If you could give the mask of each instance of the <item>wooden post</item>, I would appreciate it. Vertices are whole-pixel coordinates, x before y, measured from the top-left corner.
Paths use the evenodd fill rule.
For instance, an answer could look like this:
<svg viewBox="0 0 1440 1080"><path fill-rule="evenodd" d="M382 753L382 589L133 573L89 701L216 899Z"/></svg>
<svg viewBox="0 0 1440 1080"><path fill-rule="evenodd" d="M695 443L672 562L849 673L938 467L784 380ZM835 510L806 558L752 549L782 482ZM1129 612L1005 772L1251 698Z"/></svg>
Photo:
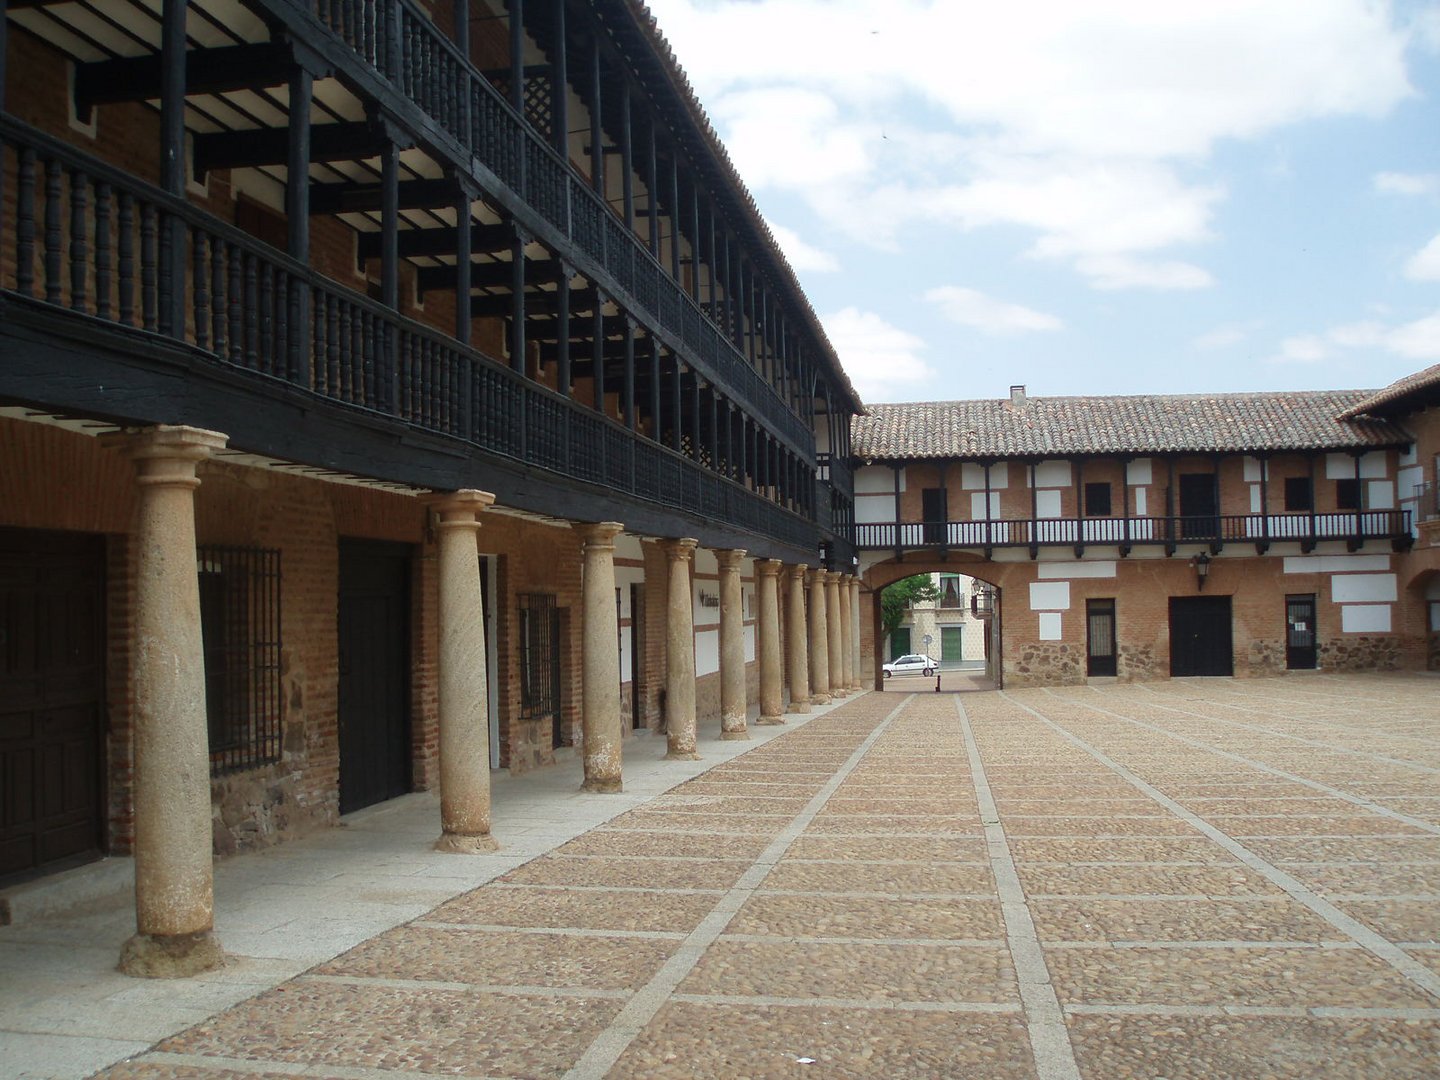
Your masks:
<svg viewBox="0 0 1440 1080"><path fill-rule="evenodd" d="M455 333L456 338L464 345L470 345L472 312L471 299L472 264L472 219L471 204L475 194L462 182L455 206L457 224L456 239Z"/></svg>
<svg viewBox="0 0 1440 1080"><path fill-rule="evenodd" d="M636 430L636 386L634 321L628 313L622 313L622 325L624 337L623 411L624 425L632 432Z"/></svg>
<svg viewBox="0 0 1440 1080"><path fill-rule="evenodd" d="M525 114L524 87L524 0L509 0L509 27L511 74L510 103L519 115L523 118Z"/></svg>
<svg viewBox="0 0 1440 1080"><path fill-rule="evenodd" d="M607 415L606 404L605 337L603 307L606 297L597 289L593 291L594 303L592 340L593 350L593 378L595 409L603 415Z"/></svg>
<svg viewBox="0 0 1440 1080"><path fill-rule="evenodd" d="M621 86L621 134L622 194L624 222L627 230L633 233L635 225L633 138L631 92L629 77L622 77Z"/></svg>
<svg viewBox="0 0 1440 1080"><path fill-rule="evenodd" d="M568 398L572 391L572 368L570 344L570 285L572 274L572 268L564 262L560 262L556 293L557 299L557 324L558 328L557 347L557 391Z"/></svg>
<svg viewBox="0 0 1440 1080"><path fill-rule="evenodd" d="M671 163L669 173L669 197L671 232L671 260L672 276L677 283L682 283L679 189L678 185L679 159L678 146L671 145Z"/></svg>
<svg viewBox="0 0 1440 1080"><path fill-rule="evenodd" d="M553 114L552 135L554 147L566 164L570 161L568 145L569 125L567 81L567 55L566 0L553 0L553 13L555 32L551 55L551 98Z"/></svg>
<svg viewBox="0 0 1440 1080"><path fill-rule="evenodd" d="M604 200L606 196L605 159L603 145L602 108L602 73L599 33L592 38L591 57L591 84L590 125L592 187Z"/></svg>
<svg viewBox="0 0 1440 1080"><path fill-rule="evenodd" d="M522 375L526 375L525 283L526 279L524 249L529 237L517 226L512 223L513 231L510 247L511 257L512 321L510 347L511 351L510 362L511 369ZM518 5L522 0L513 0Z"/></svg>
<svg viewBox="0 0 1440 1080"><path fill-rule="evenodd" d="M660 256L659 224L658 175L657 144L657 121L652 113L648 130L647 163L647 186L649 206L649 246L653 257L658 261Z"/></svg>
<svg viewBox="0 0 1440 1080"><path fill-rule="evenodd" d="M381 282L382 303L393 310L399 307L398 266L399 178L399 148L392 132L387 137L381 156L381 181L382 249Z"/></svg>
<svg viewBox="0 0 1440 1080"><path fill-rule="evenodd" d="M289 129L287 154L286 208L287 222L287 252L293 259L308 266L310 255L310 198L311 104L313 93L313 74L304 65L296 64L291 73L289 85ZM310 296L308 285L302 281L292 281L289 290L289 363L292 378L301 386L308 387L311 381L309 340Z"/></svg>

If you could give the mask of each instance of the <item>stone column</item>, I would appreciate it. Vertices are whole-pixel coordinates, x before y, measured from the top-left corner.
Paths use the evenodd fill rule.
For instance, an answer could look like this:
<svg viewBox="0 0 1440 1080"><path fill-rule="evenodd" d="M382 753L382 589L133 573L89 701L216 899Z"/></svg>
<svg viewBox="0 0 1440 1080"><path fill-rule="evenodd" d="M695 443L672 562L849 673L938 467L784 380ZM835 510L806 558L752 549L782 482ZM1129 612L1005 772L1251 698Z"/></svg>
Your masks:
<svg viewBox="0 0 1440 1080"><path fill-rule="evenodd" d="M802 564L788 569L786 576L789 587L787 597L787 659L791 685L790 713L804 714L810 712L810 685L806 636L806 613L804 596L806 573L806 566Z"/></svg>
<svg viewBox="0 0 1440 1080"><path fill-rule="evenodd" d="M858 577L851 577L849 584L851 600L852 654L852 688L857 691L863 690L861 635L861 589Z"/></svg>
<svg viewBox="0 0 1440 1080"><path fill-rule="evenodd" d="M741 569L744 549L716 551L720 577L720 647L721 705L721 740L749 740L747 724L747 687L743 624L744 620Z"/></svg>
<svg viewBox="0 0 1440 1080"><path fill-rule="evenodd" d="M811 702L817 705L825 705L831 703L828 657L828 633L825 589L824 584L826 572L818 568L807 575L810 590L809 603L809 628L808 641L811 682Z"/></svg>
<svg viewBox="0 0 1440 1080"><path fill-rule="evenodd" d="M841 665L840 683L849 693L855 689L853 662L853 627L851 601L848 576L842 574L837 583L837 591L840 615Z"/></svg>
<svg viewBox="0 0 1440 1080"><path fill-rule="evenodd" d="M783 724L783 700L778 595L778 576L783 564L778 560L770 559L757 562L759 613L757 648L760 672L760 716L756 722L760 725L772 725Z"/></svg>
<svg viewBox="0 0 1440 1080"><path fill-rule="evenodd" d="M693 594L690 572L691 559L699 541L687 538L668 541L664 546L669 562L669 583L667 603L667 672L666 677L667 759L696 760L699 756L696 750L696 683L694 649Z"/></svg>
<svg viewBox="0 0 1440 1080"><path fill-rule="evenodd" d="M185 977L222 966L225 955L213 932L213 874L209 747L194 515L197 464L228 443L225 435L190 427L165 425L109 436L105 442L128 452L135 464L138 489L132 677L135 697L133 786L136 913L137 933L123 945L118 968L126 974L148 977Z"/></svg>
<svg viewBox="0 0 1440 1080"><path fill-rule="evenodd" d="M496 851L499 846L491 835L491 806L487 663L477 537L480 526L478 515L495 501L492 493L466 489L429 496L423 501L438 513L438 608L439 630L438 697L442 834L433 847L440 852L468 854Z"/></svg>
<svg viewBox="0 0 1440 1080"><path fill-rule="evenodd" d="M826 572L825 577L825 589L827 632L827 652L832 700L848 696L844 674L839 595L839 580L841 576L838 572Z"/></svg>
<svg viewBox="0 0 1440 1080"><path fill-rule="evenodd" d="M619 522L574 525L584 539L582 660L583 710L582 717L583 791L598 793L617 793L623 790L622 769L622 736L618 648L618 619L615 602L614 539L625 527Z"/></svg>

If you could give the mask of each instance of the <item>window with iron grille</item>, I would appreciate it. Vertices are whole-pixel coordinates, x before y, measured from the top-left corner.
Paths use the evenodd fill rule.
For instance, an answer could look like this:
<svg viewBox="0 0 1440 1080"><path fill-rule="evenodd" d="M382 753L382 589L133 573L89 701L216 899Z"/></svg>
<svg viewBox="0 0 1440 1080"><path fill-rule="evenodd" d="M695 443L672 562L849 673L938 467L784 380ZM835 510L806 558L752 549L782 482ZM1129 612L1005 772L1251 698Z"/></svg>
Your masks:
<svg viewBox="0 0 1440 1080"><path fill-rule="evenodd" d="M211 775L219 775L279 760L281 744L281 694L280 551L272 549L200 545L197 550Z"/></svg>
<svg viewBox="0 0 1440 1080"><path fill-rule="evenodd" d="M550 594L528 593L519 595L521 694L521 715L524 720L556 715L559 709L558 624L555 595Z"/></svg>
<svg viewBox="0 0 1440 1080"><path fill-rule="evenodd" d="M940 577L941 589L940 607L945 608L962 608L965 603L964 591L961 585L961 578L957 575L942 574Z"/></svg>

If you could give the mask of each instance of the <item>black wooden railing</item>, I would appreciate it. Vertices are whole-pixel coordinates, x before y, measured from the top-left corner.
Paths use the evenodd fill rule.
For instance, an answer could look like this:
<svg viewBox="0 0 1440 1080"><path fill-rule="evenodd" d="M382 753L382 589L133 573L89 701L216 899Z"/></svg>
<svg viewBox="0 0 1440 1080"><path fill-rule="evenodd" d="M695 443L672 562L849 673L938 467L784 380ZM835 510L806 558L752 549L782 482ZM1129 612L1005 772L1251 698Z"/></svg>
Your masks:
<svg viewBox="0 0 1440 1080"><path fill-rule="evenodd" d="M536 133L478 70L411 0L265 0L270 4L306 9L311 2L318 21L415 104L517 196L552 225L628 293L621 305L666 331L689 351L687 358L720 383L806 457L813 453L813 432L640 241L552 147Z"/></svg>
<svg viewBox="0 0 1440 1080"><path fill-rule="evenodd" d="M828 482L836 491L846 496L854 497L854 474L852 465L847 459L827 453L818 453L816 457L817 461L817 475L820 480Z"/></svg>
<svg viewBox="0 0 1440 1080"><path fill-rule="evenodd" d="M189 204L0 113L0 291L12 302L43 304L129 335L133 349L152 352L157 340L177 342L228 367L240 369L348 407L381 415L470 443L483 450L678 509L700 513L795 545L811 547L817 535L813 523L678 454L519 374L464 345L339 284Z"/></svg>
<svg viewBox="0 0 1440 1080"><path fill-rule="evenodd" d="M1354 541L1402 539L1410 535L1410 512L1403 510L1375 510L1358 512L1305 513L1170 517L1017 519L946 522L856 523L856 546L862 549L881 549L935 547L1031 547L1093 544L1127 546L1162 544L1217 544L1246 542L1343 540Z"/></svg>

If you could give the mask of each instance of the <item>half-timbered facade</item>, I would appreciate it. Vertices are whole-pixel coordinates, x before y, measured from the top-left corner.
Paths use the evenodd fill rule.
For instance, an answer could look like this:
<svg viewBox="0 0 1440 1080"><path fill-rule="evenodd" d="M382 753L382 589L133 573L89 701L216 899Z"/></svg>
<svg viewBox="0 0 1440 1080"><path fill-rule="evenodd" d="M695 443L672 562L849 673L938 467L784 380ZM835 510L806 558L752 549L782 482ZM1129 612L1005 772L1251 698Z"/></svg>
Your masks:
<svg viewBox="0 0 1440 1080"><path fill-rule="evenodd" d="M1138 679L1178 675L1251 675L1298 669L1383 669L1435 665L1440 583L1436 576L1436 393L1440 370L1432 368L1379 393L1364 391L1097 398L1033 398L1017 385L1008 399L873 406L855 421L856 541L865 578L873 590L917 570L968 573L996 587L989 614L1001 654L1000 677L1009 686L1071 682L1101 675Z"/></svg>
<svg viewBox="0 0 1440 1080"><path fill-rule="evenodd" d="M856 664L848 420L861 406L795 279L643 5L636 0L0 0L0 759L8 792L0 828L0 885L108 853L137 852L141 935L125 960L134 970L208 965L208 873L209 857L333 823L338 814L418 788L442 787L446 850L481 850L488 842L486 769L545 766L566 746L582 749L590 791L619 789L622 747L634 731L664 732L671 754L693 754L696 717L741 738L752 704L766 720L850 686Z"/></svg>

